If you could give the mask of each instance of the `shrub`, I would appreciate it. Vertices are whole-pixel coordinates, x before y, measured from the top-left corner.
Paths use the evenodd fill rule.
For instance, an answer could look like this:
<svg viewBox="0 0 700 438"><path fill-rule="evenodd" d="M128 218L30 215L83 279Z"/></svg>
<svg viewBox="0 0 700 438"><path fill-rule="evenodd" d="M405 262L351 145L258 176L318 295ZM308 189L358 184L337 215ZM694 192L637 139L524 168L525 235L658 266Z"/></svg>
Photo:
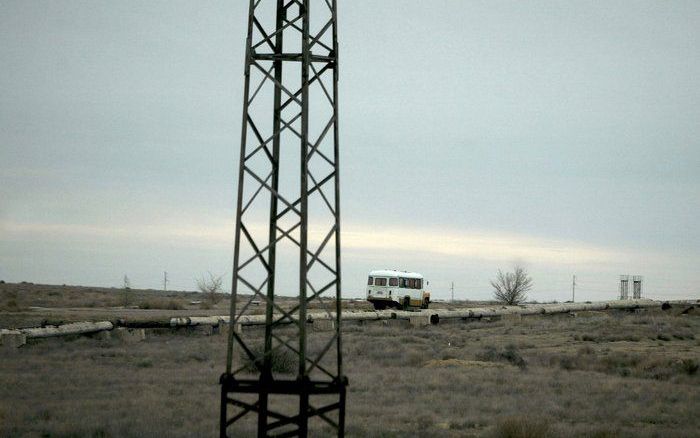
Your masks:
<svg viewBox="0 0 700 438"><path fill-rule="evenodd" d="M677 339L682 340L691 340L695 339L695 337L693 333L689 331L679 331L673 333L672 336Z"/></svg>
<svg viewBox="0 0 700 438"><path fill-rule="evenodd" d="M504 273L499 269L496 279L491 281L491 284L494 289L494 298L500 303L508 305L517 305L523 302L527 299L526 293L532 288L532 279L524 268L516 265L513 272L508 272Z"/></svg>
<svg viewBox="0 0 700 438"><path fill-rule="evenodd" d="M217 304L223 297L223 276L216 276L210 272L208 272L208 278L204 276L196 280L197 288L204 294L206 299L213 305Z"/></svg>
<svg viewBox="0 0 700 438"><path fill-rule="evenodd" d="M11 299L7 301L3 307L4 307L4 310L12 311L16 311L18 309L18 305L16 301L17 300Z"/></svg>
<svg viewBox="0 0 700 438"><path fill-rule="evenodd" d="M416 425L418 430L421 431L425 431L430 428L433 424L433 419L429 416L424 414L417 417L416 421Z"/></svg>
<svg viewBox="0 0 700 438"><path fill-rule="evenodd" d="M521 416L519 417L508 417L497 424L494 432L495 437L502 438L539 438L547 436L550 426L543 420Z"/></svg>
<svg viewBox="0 0 700 438"><path fill-rule="evenodd" d="M298 356L285 347L281 347L272 351L270 356L271 366L271 371L275 373L292 374L297 370L298 364ZM245 370L252 373L256 373L258 370L256 364L257 363L246 356L243 359L246 367ZM264 351L264 347L260 346L250 350L254 355L262 366Z"/></svg>
<svg viewBox="0 0 700 438"><path fill-rule="evenodd" d="M142 368L150 368L153 366L153 362L149 359L147 358L145 359L139 360L136 364L137 367Z"/></svg>
<svg viewBox="0 0 700 438"><path fill-rule="evenodd" d="M595 353L595 349L592 347L587 345L582 347L578 350L578 355L590 355Z"/></svg>
<svg viewBox="0 0 700 438"><path fill-rule="evenodd" d="M484 361L499 362L497 361L508 362L522 369L526 368L527 365L525 360L520 354L515 346L513 344L506 346L502 351L492 346L485 348L481 353L477 354L477 359Z"/></svg>
<svg viewBox="0 0 700 438"><path fill-rule="evenodd" d="M561 368L565 370L571 370L575 369L575 359L571 357L567 356L565 356L560 358L559 363Z"/></svg>
<svg viewBox="0 0 700 438"><path fill-rule="evenodd" d="M683 372L689 375L695 375L700 367L700 366L697 362L692 359L684 359L680 362L679 366L682 372Z"/></svg>

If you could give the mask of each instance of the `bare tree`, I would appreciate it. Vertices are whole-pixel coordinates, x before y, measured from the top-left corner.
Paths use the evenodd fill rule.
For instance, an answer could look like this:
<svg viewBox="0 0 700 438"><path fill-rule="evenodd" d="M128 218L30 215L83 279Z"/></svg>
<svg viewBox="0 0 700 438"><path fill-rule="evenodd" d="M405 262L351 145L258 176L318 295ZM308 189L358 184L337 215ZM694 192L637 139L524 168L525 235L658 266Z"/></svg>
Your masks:
<svg viewBox="0 0 700 438"><path fill-rule="evenodd" d="M223 276L216 276L209 272L208 273L208 279L205 275L196 280L197 287L205 296L207 300L213 304L218 303L222 298L223 289L222 288Z"/></svg>
<svg viewBox="0 0 700 438"><path fill-rule="evenodd" d="M517 305L526 300L526 293L532 288L532 279L528 274L526 270L520 266L516 265L513 272L509 272L503 273L499 268L496 279L491 281L491 284L494 289L494 298L501 303L508 305Z"/></svg>

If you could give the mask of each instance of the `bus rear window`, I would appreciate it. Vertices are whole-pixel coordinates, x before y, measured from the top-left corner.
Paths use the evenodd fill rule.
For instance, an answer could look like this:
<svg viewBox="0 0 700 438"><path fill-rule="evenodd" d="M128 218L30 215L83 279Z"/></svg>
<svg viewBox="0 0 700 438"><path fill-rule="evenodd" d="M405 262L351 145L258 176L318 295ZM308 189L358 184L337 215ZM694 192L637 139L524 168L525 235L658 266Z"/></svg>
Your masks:
<svg viewBox="0 0 700 438"><path fill-rule="evenodd" d="M370 285L373 285L373 277L370 276L368 279L368 283L366 284Z"/></svg>
<svg viewBox="0 0 700 438"><path fill-rule="evenodd" d="M386 286L387 284L387 279L385 278L375 278L374 286Z"/></svg>
<svg viewBox="0 0 700 438"><path fill-rule="evenodd" d="M396 278L390 278L389 281L389 286L393 286L394 287L398 286L398 279Z"/></svg>

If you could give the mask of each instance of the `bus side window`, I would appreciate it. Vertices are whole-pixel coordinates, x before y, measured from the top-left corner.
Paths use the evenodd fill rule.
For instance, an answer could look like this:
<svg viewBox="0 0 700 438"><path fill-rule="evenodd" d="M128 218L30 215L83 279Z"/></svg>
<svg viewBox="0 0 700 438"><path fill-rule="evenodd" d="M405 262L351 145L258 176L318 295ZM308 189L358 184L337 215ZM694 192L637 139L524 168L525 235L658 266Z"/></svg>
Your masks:
<svg viewBox="0 0 700 438"><path fill-rule="evenodd" d="M422 287L422 279L418 279L416 280L417 284L417 289L421 289Z"/></svg>
<svg viewBox="0 0 700 438"><path fill-rule="evenodd" d="M390 278L389 281L389 286L396 287L398 284L398 279L396 278Z"/></svg>
<svg viewBox="0 0 700 438"><path fill-rule="evenodd" d="M368 283L366 284L370 285L373 285L373 277L370 276L368 279Z"/></svg>

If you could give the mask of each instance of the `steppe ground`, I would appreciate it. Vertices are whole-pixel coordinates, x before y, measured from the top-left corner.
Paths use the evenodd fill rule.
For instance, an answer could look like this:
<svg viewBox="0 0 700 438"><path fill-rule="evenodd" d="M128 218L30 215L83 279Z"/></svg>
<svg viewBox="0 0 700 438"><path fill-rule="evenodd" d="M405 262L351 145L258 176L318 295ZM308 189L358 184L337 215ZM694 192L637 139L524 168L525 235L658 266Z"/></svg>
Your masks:
<svg viewBox="0 0 700 438"><path fill-rule="evenodd" d="M349 379L346 435L355 437L450 436L599 436L698 436L700 425L700 308L682 315L678 306L666 311L651 310L638 313L586 312L574 316L537 316L514 320L459 322L421 328L376 323L344 326L343 337L345 372ZM225 364L225 336L165 331L150 334L144 342L128 344L118 340L83 337L36 340L16 350L0 349L0 436L93 437L166 436L214 436L218 433L219 391L218 379ZM89 309L75 299L91 294L47 288L0 285L0 327L33 325L37 319L100 319L139 309L101 309L118 292L93 290L95 304ZM192 314L191 295L149 298L149 292L135 292L134 300L161 300L161 310L151 308L143 312ZM225 302L200 311L221 315ZM310 344L324 333L310 332ZM327 436L330 430L321 428L314 435ZM252 433L252 429L243 429L242 437ZM55 307L71 306L60 313ZM36 305L54 309L29 309Z"/></svg>

